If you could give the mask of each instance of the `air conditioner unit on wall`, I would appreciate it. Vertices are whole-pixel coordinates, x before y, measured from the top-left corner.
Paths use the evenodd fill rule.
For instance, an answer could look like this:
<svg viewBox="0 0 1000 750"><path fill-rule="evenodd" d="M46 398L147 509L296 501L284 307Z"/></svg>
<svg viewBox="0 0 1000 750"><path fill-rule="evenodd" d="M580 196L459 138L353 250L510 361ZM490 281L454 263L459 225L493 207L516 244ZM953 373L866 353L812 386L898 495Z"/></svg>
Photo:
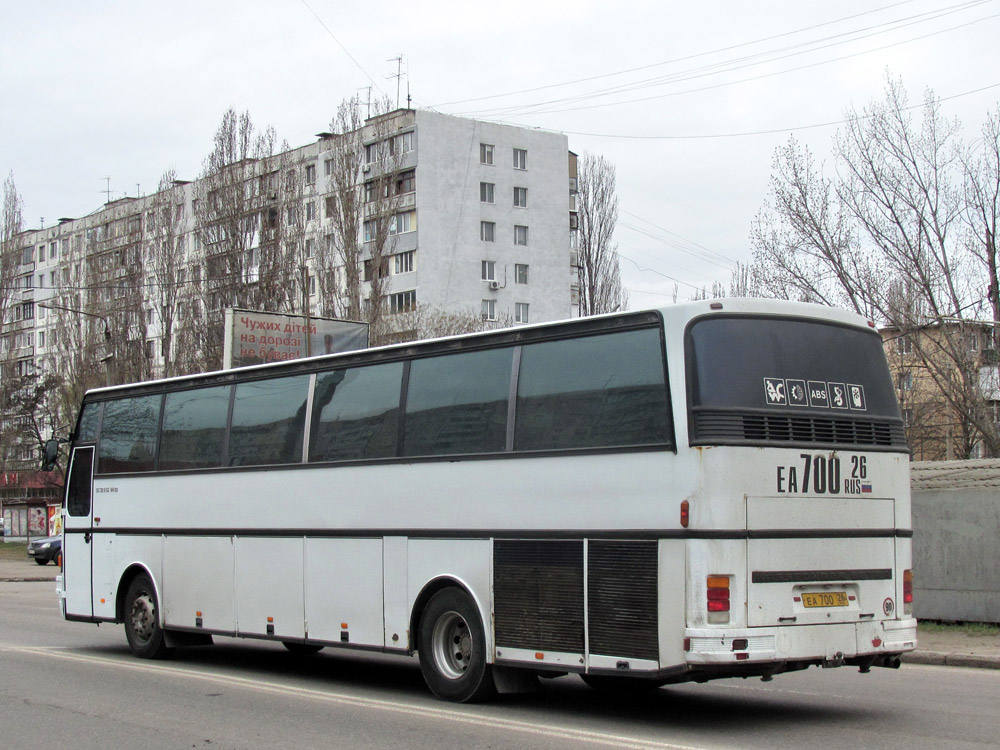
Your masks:
<svg viewBox="0 0 1000 750"><path fill-rule="evenodd" d="M491 281L489 285L490 289L493 290L497 290L501 287L498 281Z"/></svg>

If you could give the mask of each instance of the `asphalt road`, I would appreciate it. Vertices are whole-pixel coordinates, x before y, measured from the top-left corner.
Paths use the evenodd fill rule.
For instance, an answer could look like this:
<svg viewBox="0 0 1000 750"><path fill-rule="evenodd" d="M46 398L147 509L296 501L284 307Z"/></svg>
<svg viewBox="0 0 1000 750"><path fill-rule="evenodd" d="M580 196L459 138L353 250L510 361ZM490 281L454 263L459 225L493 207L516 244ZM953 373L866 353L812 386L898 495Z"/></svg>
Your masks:
<svg viewBox="0 0 1000 750"><path fill-rule="evenodd" d="M899 671L877 670L866 676L848 668L783 675L769 682L735 680L663 688L637 698L612 700L589 689L576 676L544 681L538 694L506 696L486 705L462 706L438 702L428 694L414 660L326 651L310 657L296 657L274 644L220 638L214 647L184 650L166 662L141 661L130 656L121 627L66 623L59 616L52 583L0 583L0 746L7 748L271 748L406 748L439 750L604 747L709 749L724 748L972 748L999 747L1000 671L906 664Z"/></svg>

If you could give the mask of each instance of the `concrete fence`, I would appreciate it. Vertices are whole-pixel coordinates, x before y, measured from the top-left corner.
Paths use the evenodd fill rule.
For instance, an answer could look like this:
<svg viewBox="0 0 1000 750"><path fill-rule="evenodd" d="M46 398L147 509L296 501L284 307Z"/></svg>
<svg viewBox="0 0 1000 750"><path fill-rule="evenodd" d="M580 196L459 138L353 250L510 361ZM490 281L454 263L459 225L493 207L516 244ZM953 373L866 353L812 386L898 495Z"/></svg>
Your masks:
<svg viewBox="0 0 1000 750"><path fill-rule="evenodd" d="M1000 623L1000 460L921 462L912 464L911 483L913 524L914 612L918 619Z"/></svg>

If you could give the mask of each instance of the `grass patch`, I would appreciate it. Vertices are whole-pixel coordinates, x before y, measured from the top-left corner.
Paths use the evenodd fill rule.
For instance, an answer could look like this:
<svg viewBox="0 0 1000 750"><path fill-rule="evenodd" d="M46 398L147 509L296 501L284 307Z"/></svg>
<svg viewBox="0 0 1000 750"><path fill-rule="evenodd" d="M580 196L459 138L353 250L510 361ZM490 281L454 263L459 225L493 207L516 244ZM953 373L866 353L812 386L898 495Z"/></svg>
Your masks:
<svg viewBox="0 0 1000 750"><path fill-rule="evenodd" d="M6 560L27 559L27 542L5 542L0 544L0 559Z"/></svg>
<svg viewBox="0 0 1000 750"><path fill-rule="evenodd" d="M971 636L989 636L1000 637L1000 625L988 623L962 622L918 621L918 637L920 632L931 634L936 633L959 633Z"/></svg>

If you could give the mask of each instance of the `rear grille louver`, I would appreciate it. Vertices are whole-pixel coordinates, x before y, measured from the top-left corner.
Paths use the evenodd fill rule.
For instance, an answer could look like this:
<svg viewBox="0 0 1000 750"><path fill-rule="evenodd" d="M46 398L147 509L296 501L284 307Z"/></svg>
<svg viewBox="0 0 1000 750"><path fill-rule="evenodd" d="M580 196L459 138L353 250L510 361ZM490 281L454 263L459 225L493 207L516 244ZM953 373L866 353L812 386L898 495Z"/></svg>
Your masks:
<svg viewBox="0 0 1000 750"><path fill-rule="evenodd" d="M708 445L712 444L733 445L817 444L835 446L861 446L905 451L907 447L901 420L878 420L859 418L836 418L825 416L699 411L694 412L691 424L692 429L690 441L692 445Z"/></svg>

